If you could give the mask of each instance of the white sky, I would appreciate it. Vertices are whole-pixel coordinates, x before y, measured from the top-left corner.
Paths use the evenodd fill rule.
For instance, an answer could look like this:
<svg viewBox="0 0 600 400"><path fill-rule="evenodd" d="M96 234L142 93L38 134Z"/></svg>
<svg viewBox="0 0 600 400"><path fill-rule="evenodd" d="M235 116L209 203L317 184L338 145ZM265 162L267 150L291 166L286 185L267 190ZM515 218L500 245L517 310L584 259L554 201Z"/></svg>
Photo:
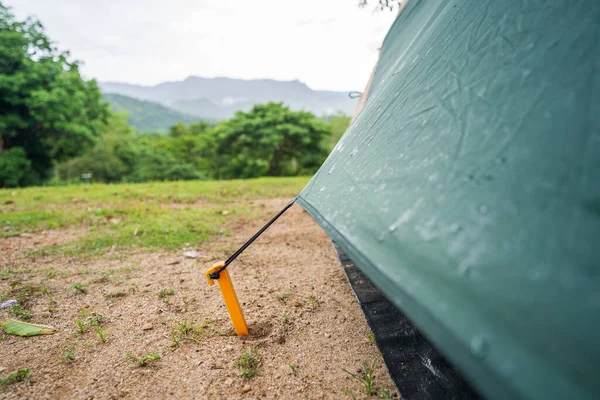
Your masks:
<svg viewBox="0 0 600 400"><path fill-rule="evenodd" d="M362 90L377 59L377 50L394 19L395 12L383 11L374 12L376 0L366 8L359 8L357 0L153 0L4 0L5 5L11 6L19 19L35 14L43 23L50 38L55 41L61 50L70 50L73 57L84 62L82 69L84 76L102 81L116 81L148 85L184 79L190 75L209 77L221 76L246 79L267 78L282 80L299 80L318 90Z"/></svg>

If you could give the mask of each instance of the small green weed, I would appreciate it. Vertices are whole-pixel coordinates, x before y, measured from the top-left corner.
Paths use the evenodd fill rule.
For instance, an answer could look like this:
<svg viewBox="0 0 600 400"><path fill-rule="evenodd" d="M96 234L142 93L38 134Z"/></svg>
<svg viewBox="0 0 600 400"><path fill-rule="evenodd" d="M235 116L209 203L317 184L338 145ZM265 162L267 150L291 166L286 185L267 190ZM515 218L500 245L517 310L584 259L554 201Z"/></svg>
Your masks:
<svg viewBox="0 0 600 400"><path fill-rule="evenodd" d="M291 296L292 292L293 291L289 290L287 291L282 293L275 296L276 300L285 303L287 299Z"/></svg>
<svg viewBox="0 0 600 400"><path fill-rule="evenodd" d="M23 381L26 378L30 375L30 369L28 368L23 368L10 374L3 378L0 378L0 386L1 384L5 391L6 390L6 386L10 384Z"/></svg>
<svg viewBox="0 0 600 400"><path fill-rule="evenodd" d="M361 375L356 374L349 371L343 368L341 369L356 380L361 383L361 387L364 393L368 396L376 394L375 385L375 381L374 377L375 367L377 359L374 359L370 365L365 361L363 364L363 370Z"/></svg>
<svg viewBox="0 0 600 400"><path fill-rule="evenodd" d="M100 327L101 326L97 326L99 325L95 326L95 330L99 337L100 342L104 343L106 340L105 334Z"/></svg>
<svg viewBox="0 0 600 400"><path fill-rule="evenodd" d="M283 318L282 322L285 324L289 324L290 322L290 317L287 315L286 314Z"/></svg>
<svg viewBox="0 0 600 400"><path fill-rule="evenodd" d="M368 336L368 339L370 343L375 343L375 338L373 334L371 332Z"/></svg>
<svg viewBox="0 0 600 400"><path fill-rule="evenodd" d="M80 283L76 283L70 286L76 292L80 294L86 294L87 292L87 286L84 284Z"/></svg>
<svg viewBox="0 0 600 400"><path fill-rule="evenodd" d="M10 315L13 317L24 320L28 320L32 318L32 312L27 310L23 310L20 305L16 305L12 307L11 307L9 311Z"/></svg>
<svg viewBox="0 0 600 400"><path fill-rule="evenodd" d="M75 320L77 327L78 332L81 334L85 333L87 329L87 326L84 321L78 318Z"/></svg>
<svg viewBox="0 0 600 400"><path fill-rule="evenodd" d="M309 303L311 308L314 309L318 308L319 307L319 303L316 297L317 296L311 295L309 298Z"/></svg>
<svg viewBox="0 0 600 400"><path fill-rule="evenodd" d="M155 362L162 359L162 355L158 352L151 352L140 358L135 357L130 354L126 354L126 359L138 364L141 367L147 366L151 363Z"/></svg>
<svg viewBox="0 0 600 400"><path fill-rule="evenodd" d="M173 288L169 288L167 289L161 289L158 293L158 297L162 299L166 298L168 296L172 296L175 294L175 290Z"/></svg>
<svg viewBox="0 0 600 400"><path fill-rule="evenodd" d="M293 374L296 375L298 366L293 364L290 364L289 366Z"/></svg>
<svg viewBox="0 0 600 400"><path fill-rule="evenodd" d="M383 399L393 399L393 395L390 389L386 388L383 386L381 386L380 389L377 394L378 396L379 397Z"/></svg>
<svg viewBox="0 0 600 400"><path fill-rule="evenodd" d="M77 327L77 331L81 334L85 333L88 329L93 326L97 327L107 320L106 318L100 314L95 314L88 317L89 311L84 308L81 312L82 318L76 318L75 320Z"/></svg>
<svg viewBox="0 0 600 400"><path fill-rule="evenodd" d="M128 294L127 291L123 290L119 290L115 292L105 293L104 296L108 298L115 299L124 297Z"/></svg>
<svg viewBox="0 0 600 400"><path fill-rule="evenodd" d="M63 360L68 361L74 361L75 359L77 348L73 345L68 344L64 345L64 351L61 357Z"/></svg>
<svg viewBox="0 0 600 400"><path fill-rule="evenodd" d="M258 348L255 347L251 349L247 348L244 350L242 355L235 361L235 365L241 369L241 376L246 379L253 377L259 374L260 372L259 368L261 364L261 361L258 357Z"/></svg>
<svg viewBox="0 0 600 400"><path fill-rule="evenodd" d="M87 322L88 325L91 326L98 326L103 323L106 322L106 317L100 314L95 314L91 316Z"/></svg>

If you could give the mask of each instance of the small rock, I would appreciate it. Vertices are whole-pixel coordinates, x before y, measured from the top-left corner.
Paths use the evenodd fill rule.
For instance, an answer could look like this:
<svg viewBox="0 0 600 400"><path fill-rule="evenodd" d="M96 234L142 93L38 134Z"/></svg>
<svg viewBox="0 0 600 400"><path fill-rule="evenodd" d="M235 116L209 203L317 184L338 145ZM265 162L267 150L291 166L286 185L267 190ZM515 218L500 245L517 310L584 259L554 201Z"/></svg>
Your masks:
<svg viewBox="0 0 600 400"><path fill-rule="evenodd" d="M327 333L326 336L327 338L331 338L331 334L329 333Z"/></svg>
<svg viewBox="0 0 600 400"><path fill-rule="evenodd" d="M248 385L244 385L242 389L243 394L244 393L248 393L247 392L251 391L251 387Z"/></svg>
<svg viewBox="0 0 600 400"><path fill-rule="evenodd" d="M201 255L199 253L193 250L187 250L189 251L184 251L184 257L187 258L197 258Z"/></svg>
<svg viewBox="0 0 600 400"><path fill-rule="evenodd" d="M152 330L153 329L153 325L151 324L147 324L143 326L142 329L144 331Z"/></svg>
<svg viewBox="0 0 600 400"><path fill-rule="evenodd" d="M3 372L5 370L7 370L5 369L7 368L0 366L0 372Z"/></svg>
<svg viewBox="0 0 600 400"><path fill-rule="evenodd" d="M4 226L3 229L4 232L6 232L10 231L11 227L9 226Z"/></svg>
<svg viewBox="0 0 600 400"><path fill-rule="evenodd" d="M33 234L29 233L22 233L18 236L25 238L28 238L33 237Z"/></svg>

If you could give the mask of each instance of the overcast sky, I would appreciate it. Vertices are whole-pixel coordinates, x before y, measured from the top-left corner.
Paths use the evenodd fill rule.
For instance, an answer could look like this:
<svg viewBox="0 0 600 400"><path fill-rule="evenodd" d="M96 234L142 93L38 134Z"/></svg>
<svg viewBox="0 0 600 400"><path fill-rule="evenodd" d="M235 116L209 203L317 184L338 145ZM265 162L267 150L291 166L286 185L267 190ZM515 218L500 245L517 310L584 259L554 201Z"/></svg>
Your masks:
<svg viewBox="0 0 600 400"><path fill-rule="evenodd" d="M43 23L50 38L56 42L60 49L68 49L75 58L85 62L82 71L86 78L95 78L101 81L116 81L148 85L183 79L190 75L209 77L221 76L246 79L267 78L282 80L299 80L318 90L362 91L377 58L377 51L396 14L388 11L373 12L374 6L359 9L357 0L132 0L5 0L19 19L35 14Z"/></svg>

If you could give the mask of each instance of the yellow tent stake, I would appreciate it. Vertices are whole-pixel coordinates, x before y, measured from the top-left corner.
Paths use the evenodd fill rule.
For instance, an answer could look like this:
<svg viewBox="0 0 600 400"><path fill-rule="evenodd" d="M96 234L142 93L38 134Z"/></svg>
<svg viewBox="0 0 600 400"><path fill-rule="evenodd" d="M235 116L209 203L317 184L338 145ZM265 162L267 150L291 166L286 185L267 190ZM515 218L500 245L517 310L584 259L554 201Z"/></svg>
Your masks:
<svg viewBox="0 0 600 400"><path fill-rule="evenodd" d="M248 336L248 328L244 316L243 311L240 305L231 280L227 270L223 269L219 274L218 282L227 308L236 332L238 336ZM226 264L222 261L213 265L206 273L207 280L210 286L214 286L214 280L209 277L210 274L216 272Z"/></svg>

